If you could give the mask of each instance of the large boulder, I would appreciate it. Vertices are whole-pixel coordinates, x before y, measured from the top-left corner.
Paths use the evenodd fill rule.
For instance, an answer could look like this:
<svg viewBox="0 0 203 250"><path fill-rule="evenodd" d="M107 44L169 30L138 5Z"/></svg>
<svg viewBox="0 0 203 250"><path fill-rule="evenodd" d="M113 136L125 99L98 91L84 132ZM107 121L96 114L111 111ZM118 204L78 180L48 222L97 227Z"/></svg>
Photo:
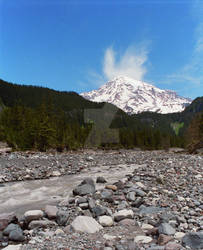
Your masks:
<svg viewBox="0 0 203 250"><path fill-rule="evenodd" d="M95 233L99 231L99 230L103 228L96 220L91 217L85 216L79 216L75 218L75 219L71 224L71 225L75 231L77 231L87 233Z"/></svg>

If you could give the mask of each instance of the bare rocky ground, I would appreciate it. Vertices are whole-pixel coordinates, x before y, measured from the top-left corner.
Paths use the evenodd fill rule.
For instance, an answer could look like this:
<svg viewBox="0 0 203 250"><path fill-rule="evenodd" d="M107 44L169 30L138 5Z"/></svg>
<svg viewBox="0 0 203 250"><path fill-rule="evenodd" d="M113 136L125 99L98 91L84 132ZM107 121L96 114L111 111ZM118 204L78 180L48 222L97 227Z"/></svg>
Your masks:
<svg viewBox="0 0 203 250"><path fill-rule="evenodd" d="M56 177L60 186L60 176L69 175L78 176L96 169L98 174L85 179L79 184L75 185L70 195L62 199L58 204L53 205L48 204L37 210L30 210L15 218L16 212L8 213L9 206L0 216L0 246L7 250L18 249L27 250L64 249L126 250L141 249L156 250L203 249L203 156L159 151L148 151L122 150L120 151L88 151L63 154L31 153L18 152L14 153L3 153L0 157L0 189L14 181L23 181ZM112 182L112 175L116 175L115 168L119 171L130 168L132 173L127 172L118 180ZM99 168L106 169L106 173L99 172Z"/></svg>

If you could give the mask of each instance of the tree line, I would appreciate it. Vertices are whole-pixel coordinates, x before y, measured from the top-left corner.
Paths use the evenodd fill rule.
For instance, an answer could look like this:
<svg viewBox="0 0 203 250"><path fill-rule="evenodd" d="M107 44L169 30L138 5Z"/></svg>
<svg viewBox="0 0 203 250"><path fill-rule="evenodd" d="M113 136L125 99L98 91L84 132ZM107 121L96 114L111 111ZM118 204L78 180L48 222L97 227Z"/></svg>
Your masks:
<svg viewBox="0 0 203 250"><path fill-rule="evenodd" d="M57 149L58 151L69 150L74 150L87 147L108 148L129 148L140 147L144 149L159 149L177 146L183 146L183 139L173 134L163 132L140 123L128 124L124 125L117 117L111 124L109 128L101 124L96 126L95 125L94 121L85 122L82 117L72 117L62 110L58 110L51 104L42 103L37 108L30 108L19 103L11 107L5 107L0 115L0 140L5 141L15 150L36 150L45 151L51 148Z"/></svg>

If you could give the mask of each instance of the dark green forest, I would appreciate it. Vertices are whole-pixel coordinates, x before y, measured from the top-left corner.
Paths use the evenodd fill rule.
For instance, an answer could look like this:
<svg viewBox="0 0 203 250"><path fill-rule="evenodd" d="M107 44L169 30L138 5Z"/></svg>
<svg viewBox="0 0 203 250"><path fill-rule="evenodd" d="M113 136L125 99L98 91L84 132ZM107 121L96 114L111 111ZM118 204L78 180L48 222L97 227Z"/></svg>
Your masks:
<svg viewBox="0 0 203 250"><path fill-rule="evenodd" d="M108 148L132 148L139 147L143 149L166 149L170 147L186 147L188 144L188 135L192 126L194 130L200 129L202 132L202 116L198 114L203 111L203 97L197 99L181 113L177 113L164 115L150 112L143 113L131 116L111 104L103 103L95 103L87 100L74 92L61 92L41 87L13 84L0 80L0 140L5 141L15 150L36 150L45 151L49 149L57 149L58 151L69 150L74 150L87 147ZM197 144L198 136L195 143Z"/></svg>

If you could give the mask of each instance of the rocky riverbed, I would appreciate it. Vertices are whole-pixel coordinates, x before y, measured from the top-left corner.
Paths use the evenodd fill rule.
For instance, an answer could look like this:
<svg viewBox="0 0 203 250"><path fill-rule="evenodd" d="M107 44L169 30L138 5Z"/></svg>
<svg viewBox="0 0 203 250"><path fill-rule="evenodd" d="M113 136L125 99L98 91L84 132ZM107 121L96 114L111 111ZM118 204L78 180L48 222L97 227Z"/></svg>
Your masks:
<svg viewBox="0 0 203 250"><path fill-rule="evenodd" d="M203 155L190 155L182 153L168 153L161 151L146 151L122 150L120 151L91 151L57 154L35 153L5 153L0 156L0 198L2 206L0 204L0 246L5 249L20 249L24 250L45 249L80 249L131 250L135 249L162 250L195 249L203 249ZM29 185L30 180L30 192L27 197L19 204L17 213L15 203L6 203L6 199L16 200L15 188L23 184ZM35 190L36 180L38 184L49 188L41 190L44 196L38 200L38 208L33 203L29 203L29 210L25 202ZM53 202L47 198L49 194L60 198ZM12 185L17 185L10 193L5 192ZM26 197L26 189L23 194ZM4 191L7 196L3 197ZM66 186L66 182L71 183Z"/></svg>

